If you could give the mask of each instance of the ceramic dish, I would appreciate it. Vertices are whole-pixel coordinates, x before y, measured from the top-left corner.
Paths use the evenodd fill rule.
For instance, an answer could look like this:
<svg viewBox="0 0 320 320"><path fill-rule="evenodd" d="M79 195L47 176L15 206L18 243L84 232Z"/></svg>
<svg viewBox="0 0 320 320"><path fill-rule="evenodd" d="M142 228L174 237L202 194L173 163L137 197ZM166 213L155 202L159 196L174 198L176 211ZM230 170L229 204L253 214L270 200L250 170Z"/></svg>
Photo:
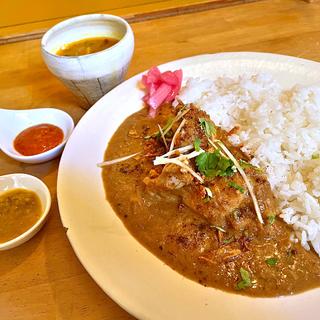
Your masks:
<svg viewBox="0 0 320 320"><path fill-rule="evenodd" d="M59 23L46 32L41 41L41 50L44 61L51 72L56 76L78 97L82 107L87 109L91 106L106 93L123 81L133 54L134 46L134 37L133 32L129 24L123 19L114 15L102 14L90 14L71 18ZM105 36L119 39L118 43L107 49L94 53L81 56L60 56L56 55L56 51L64 45L81 39Z"/></svg>
<svg viewBox="0 0 320 320"><path fill-rule="evenodd" d="M49 213L50 208L51 204L51 198L50 193L46 185L42 181L35 177L30 175L24 174L11 174L0 176L0 194L3 192L8 191L12 189L19 188L27 189L35 192L38 196L41 202L42 208L42 213L40 217L33 226L23 233L17 237L11 240L4 243L0 243L0 250L5 250L10 249L22 244L28 240L32 237L41 229L45 222Z"/></svg>
<svg viewBox="0 0 320 320"><path fill-rule="evenodd" d="M0 109L0 128L1 133L0 138L0 149L10 157L21 162L34 164L48 161L60 155L66 142L72 133L74 126L73 119L65 112L58 109L50 108L40 108L39 109L13 110ZM22 155L15 150L13 143L15 138L20 132L29 127L44 123L52 124L63 130L64 138L62 142L54 148L42 153L30 156L26 156Z"/></svg>
<svg viewBox="0 0 320 320"><path fill-rule="evenodd" d="M224 292L216 289L204 287L178 274L153 255L133 238L113 211L106 199L101 176L101 170L95 165L102 160L107 144L113 133L126 117L142 107L141 99L143 92L136 88L141 75L137 75L119 86L102 98L81 120L68 143L61 159L58 178L58 193L59 207L63 224L68 230L67 235L80 261L93 278L108 295L129 312L139 319L173 319L177 320L200 319L269 319L278 320L310 319L316 317L320 296L320 288L297 295L275 298L253 298ZM308 85L320 81L320 63L291 57L268 54L243 52L196 56L176 61L160 66L161 71L182 68L185 76L196 76L215 78L222 75L235 76L246 73L266 72L272 75L285 88L297 83Z"/></svg>

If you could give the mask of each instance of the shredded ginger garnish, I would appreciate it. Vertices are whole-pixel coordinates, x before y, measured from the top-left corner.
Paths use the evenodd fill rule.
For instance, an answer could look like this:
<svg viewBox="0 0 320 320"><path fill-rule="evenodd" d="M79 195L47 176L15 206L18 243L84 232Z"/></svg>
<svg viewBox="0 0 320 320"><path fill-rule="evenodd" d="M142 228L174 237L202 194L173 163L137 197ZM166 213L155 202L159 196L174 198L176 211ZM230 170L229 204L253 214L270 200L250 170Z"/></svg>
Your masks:
<svg viewBox="0 0 320 320"><path fill-rule="evenodd" d="M210 188L209 187L205 187L205 190L208 197L211 198L213 197L213 194Z"/></svg>
<svg viewBox="0 0 320 320"><path fill-rule="evenodd" d="M194 147L193 145L188 145L183 147L182 147L169 151L161 156L159 157L167 158L173 155L178 154L182 154L195 148Z"/></svg>
<svg viewBox="0 0 320 320"><path fill-rule="evenodd" d="M202 183L204 183L204 182L203 178L192 169L186 162L190 159L197 157L200 154L204 152L205 151L201 149L198 151L194 151L190 153L186 154L182 153L192 150L194 148L192 145L188 145L177 149L172 150L161 156L157 156L153 161L154 165L163 165L172 163L177 165L189 172L192 175L198 180ZM178 156L173 158L169 158L170 156L175 154L179 154Z"/></svg>
<svg viewBox="0 0 320 320"><path fill-rule="evenodd" d="M253 202L254 206L258 219L261 224L265 224L264 223L260 209L259 205L252 186L246 174L236 159L226 146L219 140L215 140L216 144L210 139L208 139L209 143L213 146L215 147L218 145L234 164L237 169L244 180L247 186L248 190Z"/></svg>
<svg viewBox="0 0 320 320"><path fill-rule="evenodd" d="M173 150L175 143L175 141L178 135L186 122L186 119L183 119L176 131L177 132L175 132L170 145L169 151Z"/></svg>
<svg viewBox="0 0 320 320"><path fill-rule="evenodd" d="M138 152L130 155L115 159L107 161L101 162L103 163L98 163L97 166L99 167L103 167L115 164L121 162L125 161L134 157L140 154L142 152Z"/></svg>
<svg viewBox="0 0 320 320"><path fill-rule="evenodd" d="M160 125L158 124L159 131L162 139L166 148L166 150L168 150L168 146L166 140L165 135Z"/></svg>
<svg viewBox="0 0 320 320"><path fill-rule="evenodd" d="M199 183L204 183L204 181L202 177L198 174L189 166L183 162L183 160L187 160L187 157L181 158L181 155L180 157L174 158L170 158L156 157L156 159L154 161L154 165L160 165L171 164L169 163L174 164L179 166L187 171L198 180L201 182Z"/></svg>
<svg viewBox="0 0 320 320"><path fill-rule="evenodd" d="M174 123L178 122L182 117L190 111L190 109L183 109L178 112L178 113L167 128L163 131L164 135L166 135L171 129Z"/></svg>

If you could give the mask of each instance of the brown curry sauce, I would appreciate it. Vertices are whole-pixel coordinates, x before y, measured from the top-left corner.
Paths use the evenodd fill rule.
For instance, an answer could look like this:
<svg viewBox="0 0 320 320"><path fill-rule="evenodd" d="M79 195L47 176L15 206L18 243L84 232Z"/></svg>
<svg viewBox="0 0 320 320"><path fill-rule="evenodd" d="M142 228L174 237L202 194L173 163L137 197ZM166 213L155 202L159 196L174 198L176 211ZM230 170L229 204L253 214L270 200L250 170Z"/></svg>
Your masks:
<svg viewBox="0 0 320 320"><path fill-rule="evenodd" d="M258 297L268 297L294 294L320 286L320 259L314 251L306 251L298 244L292 243L289 239L292 230L278 217L270 221L266 218L263 226L258 223L254 216L244 230L234 230L231 224L224 224L224 232L219 231L205 216L199 214L184 202L181 194L173 192L158 192L146 189L145 179L154 168L151 157L138 157L104 168L102 173L107 199L132 235L149 250L173 269L185 276L203 285L241 294ZM157 123L163 126L171 112L170 108L164 106L155 120L147 116L147 110L144 109L128 117L113 135L105 154L105 159L113 159L141 151L146 143L145 136L157 131ZM239 289L242 280L240 269L246 270L250 277L250 286ZM274 202L273 196L261 189L258 193L260 197L266 196L265 202ZM250 218L250 205L248 200L247 210ZM237 192L229 188L226 192ZM233 220L234 211L229 215Z"/></svg>
<svg viewBox="0 0 320 320"><path fill-rule="evenodd" d="M109 48L119 42L119 39L114 38L110 37L101 36L97 37L87 38L83 39L69 43L63 46L57 50L56 55L63 56L80 56L95 53Z"/></svg>
<svg viewBox="0 0 320 320"><path fill-rule="evenodd" d="M0 195L0 243L4 243L17 237L32 227L40 218L42 213L42 209L41 200L35 192L27 189L17 188L5 192Z"/></svg>
<svg viewBox="0 0 320 320"><path fill-rule="evenodd" d="M44 123L38 125L32 126L27 128L18 134L14 140L13 145L16 150L22 155L27 156L31 156L39 154L50 150L56 147L62 142L64 138L64 134L62 130L58 127L51 124Z"/></svg>

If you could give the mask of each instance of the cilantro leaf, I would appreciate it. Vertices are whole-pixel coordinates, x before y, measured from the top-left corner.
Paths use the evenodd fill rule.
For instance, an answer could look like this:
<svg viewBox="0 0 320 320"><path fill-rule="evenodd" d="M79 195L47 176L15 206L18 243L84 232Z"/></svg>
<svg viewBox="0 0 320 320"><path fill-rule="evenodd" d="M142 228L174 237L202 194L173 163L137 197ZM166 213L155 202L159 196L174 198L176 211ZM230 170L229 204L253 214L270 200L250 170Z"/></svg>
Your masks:
<svg viewBox="0 0 320 320"><path fill-rule="evenodd" d="M248 162L244 160L240 159L239 162L241 166L243 169L255 167L253 165Z"/></svg>
<svg viewBox="0 0 320 320"><path fill-rule="evenodd" d="M265 260L266 263L271 266L275 266L278 262L278 259L276 258L269 258Z"/></svg>
<svg viewBox="0 0 320 320"><path fill-rule="evenodd" d="M215 156L215 154L206 152L205 152L203 153L202 153L196 157L196 164L200 172L206 176L214 176L215 174L215 169L217 165L218 161L218 157Z"/></svg>
<svg viewBox="0 0 320 320"><path fill-rule="evenodd" d="M252 286L252 283L250 277L250 273L248 271L241 267L240 269L241 281L237 283L237 289L240 290L248 288Z"/></svg>
<svg viewBox="0 0 320 320"><path fill-rule="evenodd" d="M208 138L211 138L216 132L216 130L213 123L209 120L207 120L204 118L199 118L200 125L202 129L205 133Z"/></svg>
<svg viewBox="0 0 320 320"><path fill-rule="evenodd" d="M217 176L223 177L226 176L230 176L234 174L234 172L232 168L233 166L233 162L229 159L222 156L218 150L217 149L214 153L204 152L197 156L196 159L196 164L199 171L207 177L211 177L213 178Z"/></svg>
<svg viewBox="0 0 320 320"><path fill-rule="evenodd" d="M262 173L264 172L262 168L257 167L248 162L244 160L240 159L239 162L240 165L243 169L252 168L258 172Z"/></svg>
<svg viewBox="0 0 320 320"><path fill-rule="evenodd" d="M241 192L242 193L246 192L245 191L245 189L239 185L232 181L231 180L228 184L229 186Z"/></svg>
<svg viewBox="0 0 320 320"><path fill-rule="evenodd" d="M269 224L271 225L275 222L276 216L275 214L271 214L267 216Z"/></svg>
<svg viewBox="0 0 320 320"><path fill-rule="evenodd" d="M201 140L197 137L196 139L195 137L194 145L195 151L199 152L200 150Z"/></svg>

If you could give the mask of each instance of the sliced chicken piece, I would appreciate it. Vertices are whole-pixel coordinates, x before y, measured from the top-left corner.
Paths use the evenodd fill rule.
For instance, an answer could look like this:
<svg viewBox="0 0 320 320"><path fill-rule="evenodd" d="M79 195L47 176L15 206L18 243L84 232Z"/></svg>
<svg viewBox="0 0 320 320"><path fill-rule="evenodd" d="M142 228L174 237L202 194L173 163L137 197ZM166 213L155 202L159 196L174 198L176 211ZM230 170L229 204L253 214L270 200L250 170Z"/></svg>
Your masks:
<svg viewBox="0 0 320 320"><path fill-rule="evenodd" d="M164 166L164 167L160 175L155 178L147 177L143 180L147 187L153 189L172 190L179 189L183 187L192 183L193 179L192 175L188 173L182 172L182 169L178 166L174 164L168 164Z"/></svg>

